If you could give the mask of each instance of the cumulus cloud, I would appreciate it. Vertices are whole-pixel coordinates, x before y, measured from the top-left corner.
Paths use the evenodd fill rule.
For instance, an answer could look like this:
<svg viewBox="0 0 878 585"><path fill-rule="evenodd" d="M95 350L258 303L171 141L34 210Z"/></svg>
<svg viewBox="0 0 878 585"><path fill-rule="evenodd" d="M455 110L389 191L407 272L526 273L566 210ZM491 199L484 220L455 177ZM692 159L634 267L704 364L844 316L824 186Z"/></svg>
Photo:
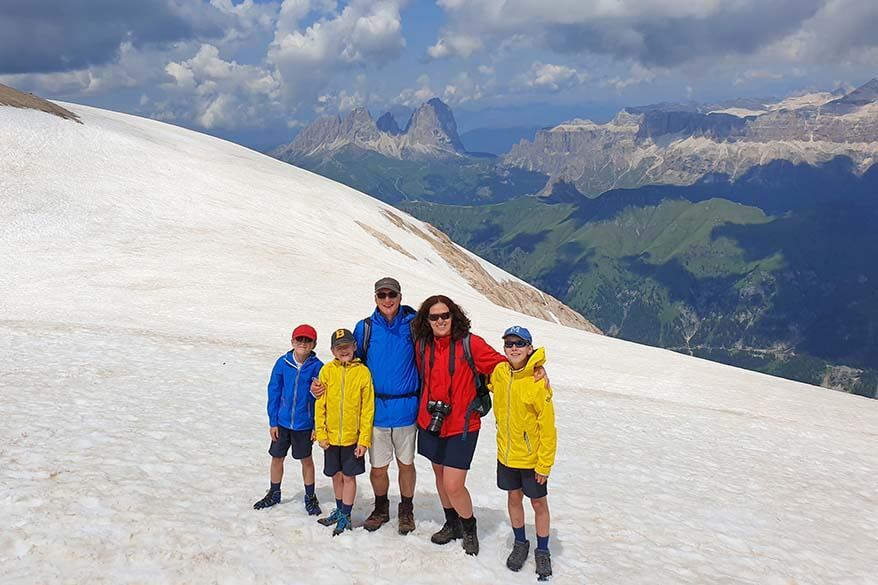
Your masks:
<svg viewBox="0 0 878 585"><path fill-rule="evenodd" d="M80 70L113 62L117 56L119 47L126 43L138 48L194 39L220 39L235 27L235 15L214 4L201 1L183 2L168 0L138 0L134 2L121 2L114 0L4 0L0 5L0 74L65 72Z"/></svg>
<svg viewBox="0 0 878 585"><path fill-rule="evenodd" d="M385 63L397 57L405 46L400 13L401 0L384 0L377 2L354 0L341 11L321 18L303 30L294 24L311 10L311 5L303 6L302 0L287 0L281 10L281 20L268 52L268 63L277 69L288 101L293 102L319 95L333 77L355 67Z"/></svg>
<svg viewBox="0 0 878 585"><path fill-rule="evenodd" d="M451 57L455 57L468 58L478 50L482 48L482 43L479 38L465 34L458 34L446 32L435 44L427 49L428 56L433 59L441 59Z"/></svg>
<svg viewBox="0 0 878 585"><path fill-rule="evenodd" d="M167 63L165 70L169 79L163 86L169 97L158 104L157 117L166 120L190 120L207 129L223 128L228 129L262 125L269 113L280 114L280 84L271 71L257 66L240 64L222 59L218 47L204 43L192 58L179 62Z"/></svg>
<svg viewBox="0 0 878 585"><path fill-rule="evenodd" d="M544 64L540 62L534 62L531 68L530 75L526 81L526 85L535 89L543 89L553 92L557 92L563 88L572 87L582 83L589 77L586 74L577 72L575 68L563 65L548 64Z"/></svg>
<svg viewBox="0 0 878 585"><path fill-rule="evenodd" d="M431 86L431 81L428 75L420 75L416 81L419 87L414 88L407 88L401 91L398 96L391 100L391 104L401 105L412 108L415 108L439 94Z"/></svg>

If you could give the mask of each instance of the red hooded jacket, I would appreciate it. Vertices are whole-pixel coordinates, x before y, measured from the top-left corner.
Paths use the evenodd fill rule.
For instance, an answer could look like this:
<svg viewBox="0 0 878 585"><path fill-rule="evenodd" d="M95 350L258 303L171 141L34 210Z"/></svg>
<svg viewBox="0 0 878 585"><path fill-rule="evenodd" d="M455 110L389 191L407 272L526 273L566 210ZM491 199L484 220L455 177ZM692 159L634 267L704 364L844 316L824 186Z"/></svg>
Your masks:
<svg viewBox="0 0 878 585"><path fill-rule="evenodd" d="M465 357L462 342L458 340L454 342L455 369L452 381L449 370L449 360L451 356L451 335L440 338L434 338L425 345L423 359L416 341L416 359L422 380L422 384L417 423L421 429L426 429L429 424L431 416L427 410L427 402L431 400L441 400L451 405L451 412L446 418L442 427L440 438L463 433L467 409L477 394L474 377ZM483 338L471 334L472 357L478 372L489 376L498 364L506 362L506 358L488 345ZM480 430L480 417L476 414L471 414L468 431Z"/></svg>

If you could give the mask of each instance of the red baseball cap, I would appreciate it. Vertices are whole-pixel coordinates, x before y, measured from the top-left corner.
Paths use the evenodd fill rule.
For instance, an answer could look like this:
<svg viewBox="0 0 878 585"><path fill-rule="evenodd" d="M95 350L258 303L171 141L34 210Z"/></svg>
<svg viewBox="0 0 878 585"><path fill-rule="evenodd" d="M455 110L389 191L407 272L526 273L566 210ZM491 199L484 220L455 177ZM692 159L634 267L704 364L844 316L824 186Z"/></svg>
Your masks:
<svg viewBox="0 0 878 585"><path fill-rule="evenodd" d="M317 342L317 333L315 329L311 326L307 324L301 324L296 327L292 332L291 339L295 339L297 337L305 337Z"/></svg>

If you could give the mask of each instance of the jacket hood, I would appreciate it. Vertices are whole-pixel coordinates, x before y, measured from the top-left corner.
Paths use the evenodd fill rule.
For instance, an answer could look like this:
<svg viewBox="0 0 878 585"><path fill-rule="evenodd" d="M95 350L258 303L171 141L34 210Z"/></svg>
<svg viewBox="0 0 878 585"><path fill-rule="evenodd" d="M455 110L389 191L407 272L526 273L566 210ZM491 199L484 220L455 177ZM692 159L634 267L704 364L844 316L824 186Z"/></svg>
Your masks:
<svg viewBox="0 0 878 585"><path fill-rule="evenodd" d="M522 374L528 376L532 376L533 372L536 367L544 365L546 359L544 346L535 349L528 359L528 360L524 367L518 370L512 370L514 374ZM511 363L510 368L511 370Z"/></svg>
<svg viewBox="0 0 878 585"><path fill-rule="evenodd" d="M295 368L298 367L295 362L293 349L285 353L284 359L286 363ZM307 365L314 360L318 359L316 354L313 350L306 359L302 365L303 366Z"/></svg>
<svg viewBox="0 0 878 585"><path fill-rule="evenodd" d="M391 329L403 320L410 315L414 316L417 312L413 307L406 305L401 305L397 313L392 321L388 323L376 305L376 307L371 317L373 326L377 326Z"/></svg>

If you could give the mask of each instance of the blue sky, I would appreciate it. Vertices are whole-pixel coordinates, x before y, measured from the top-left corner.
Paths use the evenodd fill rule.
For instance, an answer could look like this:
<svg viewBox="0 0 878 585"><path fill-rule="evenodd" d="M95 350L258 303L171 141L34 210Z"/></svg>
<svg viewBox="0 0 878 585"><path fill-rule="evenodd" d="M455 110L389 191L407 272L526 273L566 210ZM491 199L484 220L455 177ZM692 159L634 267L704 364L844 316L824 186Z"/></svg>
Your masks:
<svg viewBox="0 0 878 585"><path fill-rule="evenodd" d="M860 84L878 75L878 1L864 0L353 0L137 0L0 0L0 83L54 99L99 106L160 119L259 147L284 142L315 117L366 105L376 116L386 110L405 111L436 95L451 105L462 128L547 125L577 116L604 121L621 107L666 101L715 101L737 97L767 97Z"/></svg>

